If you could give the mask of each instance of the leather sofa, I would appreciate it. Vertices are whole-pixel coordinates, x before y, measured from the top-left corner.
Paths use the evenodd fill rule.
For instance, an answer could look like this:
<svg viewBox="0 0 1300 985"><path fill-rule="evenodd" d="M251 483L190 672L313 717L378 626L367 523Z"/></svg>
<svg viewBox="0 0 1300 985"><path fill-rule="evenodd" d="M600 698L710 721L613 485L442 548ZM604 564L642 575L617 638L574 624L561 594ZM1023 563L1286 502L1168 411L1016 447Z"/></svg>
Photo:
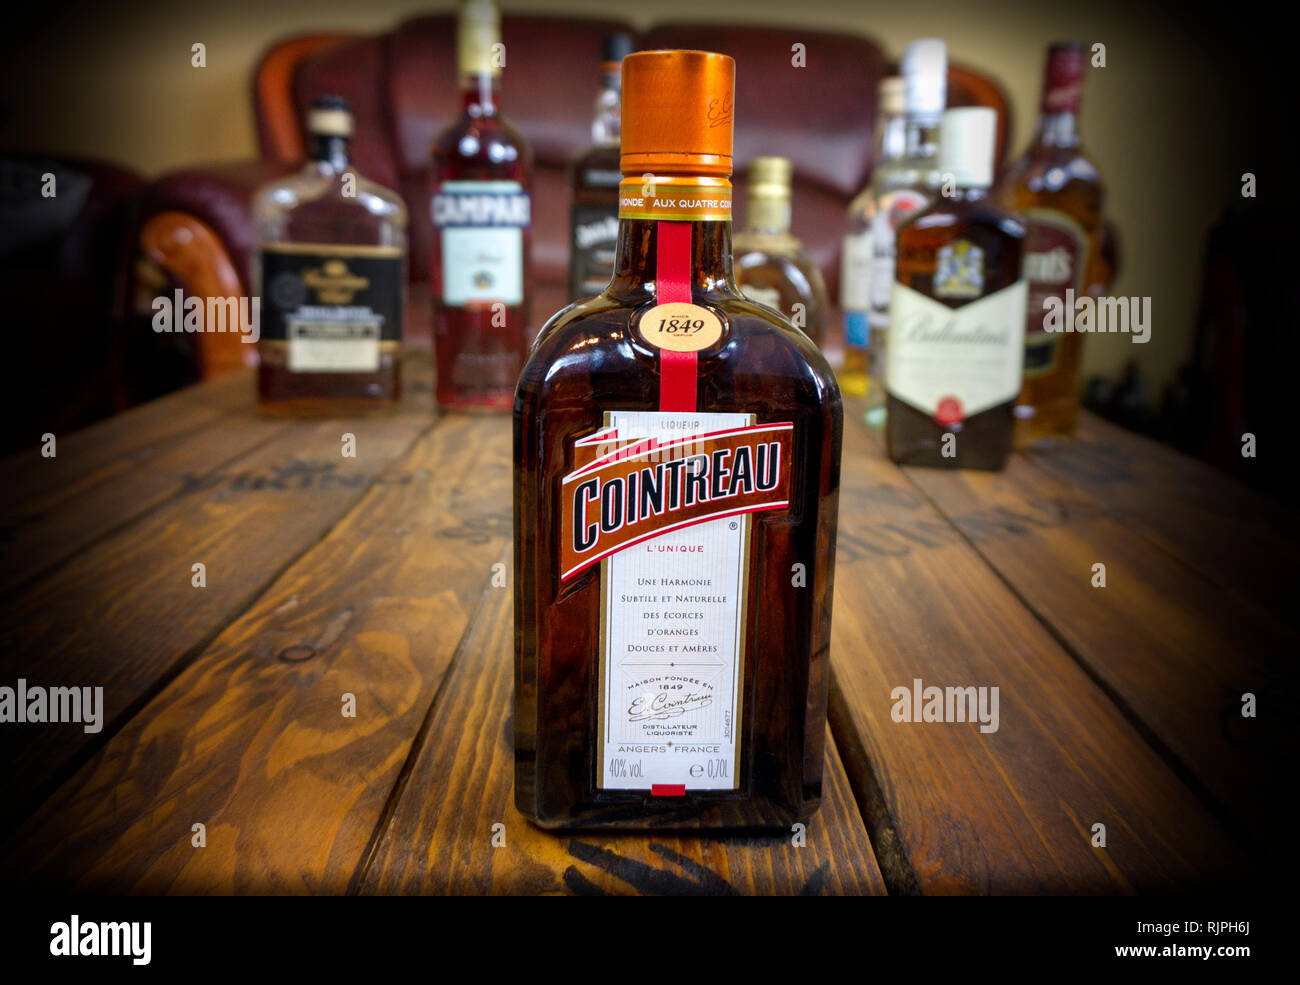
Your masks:
<svg viewBox="0 0 1300 985"><path fill-rule="evenodd" d="M640 34L617 21L506 15L502 27L507 59L502 84L502 111L529 139L536 157L532 272L534 328L566 301L570 161L589 145L592 107L599 84L601 40L616 30L632 32L639 48L703 48L732 54L737 60L736 145L738 224L744 217L743 172L754 157L770 153L790 157L795 165L794 229L824 273L833 298L838 294L839 252L846 206L871 176L878 84L893 68L884 50L869 37L787 28L668 22ZM266 53L254 73L253 93L260 158L251 162L187 169L158 178L143 194L136 237L140 252L176 284L197 295L245 294L255 245L249 203L258 183L296 169L303 159L305 108L321 93L338 93L351 101L357 119L352 158L362 174L403 194L411 213L411 293L405 338L427 344L430 334L427 164L433 137L460 112L453 13L413 18L380 35L306 34L278 42ZM997 80L970 68L953 64L948 75L950 105L988 105L1000 112L999 159L1005 152L1009 104ZM200 337L199 371L206 376L238 365L251 349L227 334Z"/></svg>

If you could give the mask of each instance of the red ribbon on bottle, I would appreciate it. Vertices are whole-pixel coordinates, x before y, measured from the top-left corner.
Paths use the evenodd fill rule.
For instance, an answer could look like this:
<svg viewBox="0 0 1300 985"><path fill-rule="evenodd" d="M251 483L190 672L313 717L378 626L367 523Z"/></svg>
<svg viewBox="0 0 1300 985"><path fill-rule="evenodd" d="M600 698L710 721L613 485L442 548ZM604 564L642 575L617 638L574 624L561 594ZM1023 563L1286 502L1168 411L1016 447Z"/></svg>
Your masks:
<svg viewBox="0 0 1300 985"><path fill-rule="evenodd" d="M692 223L661 220L656 222L656 300L658 304L675 303L691 303L691 265ZM698 360L696 352L679 352L661 348L659 352L660 372L660 411L694 413L697 405Z"/></svg>

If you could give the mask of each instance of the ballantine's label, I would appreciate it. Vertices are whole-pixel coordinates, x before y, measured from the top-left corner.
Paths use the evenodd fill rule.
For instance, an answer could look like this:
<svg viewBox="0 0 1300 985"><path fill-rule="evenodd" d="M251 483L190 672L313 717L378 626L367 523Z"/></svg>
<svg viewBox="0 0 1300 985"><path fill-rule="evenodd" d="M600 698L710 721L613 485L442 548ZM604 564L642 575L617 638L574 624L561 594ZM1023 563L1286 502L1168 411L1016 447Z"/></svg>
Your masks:
<svg viewBox="0 0 1300 985"><path fill-rule="evenodd" d="M945 425L959 422L990 408L1014 400L1020 390L1024 339L1026 282L1020 281L954 309L900 283L895 284L891 313L891 336L886 350L887 364L886 378L889 393ZM945 281L950 286L969 282L956 260Z"/></svg>
<svg viewBox="0 0 1300 985"><path fill-rule="evenodd" d="M523 302L523 230L531 225L531 198L516 181L467 181L442 182L431 198L431 216L436 233L441 239L443 303L452 306L498 301L513 306Z"/></svg>
<svg viewBox="0 0 1300 985"><path fill-rule="evenodd" d="M752 512L788 508L792 424L755 425L750 414L610 412L604 429L574 443L574 469L562 482L562 578L570 578L599 561L601 586L601 657L599 665L599 788L649 790L652 794L679 795L688 790L733 789L740 783L738 768Z"/></svg>
<svg viewBox="0 0 1300 985"><path fill-rule="evenodd" d="M624 219L695 221L729 221L731 217L732 188L729 179L705 176L686 178L669 176L659 177L647 174L641 177L627 177L621 182L619 192L619 218Z"/></svg>
<svg viewBox="0 0 1300 985"><path fill-rule="evenodd" d="M1043 312L1050 298L1064 299L1067 288L1082 292L1085 261L1088 253L1088 238L1082 227L1069 216L1056 210L1032 209L1023 213L1026 223L1023 269L1028 285L1025 362L1024 371L1026 377L1038 376L1051 371L1056 365L1059 336L1044 332Z"/></svg>

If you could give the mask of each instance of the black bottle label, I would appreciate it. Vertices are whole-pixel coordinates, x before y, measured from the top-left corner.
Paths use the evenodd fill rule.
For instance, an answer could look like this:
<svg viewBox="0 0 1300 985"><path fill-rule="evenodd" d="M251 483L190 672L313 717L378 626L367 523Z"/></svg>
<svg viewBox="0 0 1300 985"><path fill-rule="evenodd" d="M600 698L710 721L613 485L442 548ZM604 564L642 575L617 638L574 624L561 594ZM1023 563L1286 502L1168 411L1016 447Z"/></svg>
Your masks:
<svg viewBox="0 0 1300 985"><path fill-rule="evenodd" d="M575 205L572 210L571 233L570 281L569 292L571 300L600 294L610 282L614 268L618 233L618 218L616 206L591 206Z"/></svg>
<svg viewBox="0 0 1300 985"><path fill-rule="evenodd" d="M379 369L381 349L395 347L401 340L405 272L404 251L395 247L369 247L320 244L268 244L260 250L262 297L261 337L264 342L288 346L287 366L291 372L375 372Z"/></svg>

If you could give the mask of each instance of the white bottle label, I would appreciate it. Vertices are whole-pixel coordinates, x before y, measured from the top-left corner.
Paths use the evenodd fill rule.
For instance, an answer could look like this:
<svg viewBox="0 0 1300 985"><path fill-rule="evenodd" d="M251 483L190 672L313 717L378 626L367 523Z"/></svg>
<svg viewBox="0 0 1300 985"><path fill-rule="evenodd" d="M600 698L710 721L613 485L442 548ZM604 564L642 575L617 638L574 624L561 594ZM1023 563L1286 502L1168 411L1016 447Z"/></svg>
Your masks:
<svg viewBox="0 0 1300 985"><path fill-rule="evenodd" d="M523 231L531 223L531 199L519 183L511 181L471 181L445 181L432 197L431 213L436 235L441 236L443 304L459 307L472 302L501 302L511 307L522 303L524 286Z"/></svg>
<svg viewBox="0 0 1300 985"><path fill-rule="evenodd" d="M870 301L871 257L872 253L871 232L867 231L845 235L843 243L840 287L841 307L846 310L868 310Z"/></svg>
<svg viewBox="0 0 1300 985"><path fill-rule="evenodd" d="M895 283L892 296L886 378L890 394L945 424L960 421L995 406L1015 399L1020 390L1025 331L1026 282L1022 279L1007 287L954 309L899 283Z"/></svg>
<svg viewBox="0 0 1300 985"><path fill-rule="evenodd" d="M604 437L623 443L647 439L669 449L636 473L640 481L613 498L601 491L584 513L598 506L602 536L627 537L626 544L601 561L601 649L599 691L599 787L678 795L690 790L730 790L738 786L751 515L746 509L780 508L787 454L789 426L753 427L751 414L609 412ZM664 469L681 477L681 496L675 498L662 474L658 483L663 511L641 520L631 496L642 502L651 474ZM687 493L685 476L693 461L715 483ZM735 443L732 452L711 452L718 434L728 434ZM643 540L625 527L648 523L661 529ZM702 522L675 519L674 502L679 511L704 510ZM614 498L618 500L618 529L606 521ZM578 506L588 501L590 490L578 494ZM767 495L756 487L771 484Z"/></svg>

